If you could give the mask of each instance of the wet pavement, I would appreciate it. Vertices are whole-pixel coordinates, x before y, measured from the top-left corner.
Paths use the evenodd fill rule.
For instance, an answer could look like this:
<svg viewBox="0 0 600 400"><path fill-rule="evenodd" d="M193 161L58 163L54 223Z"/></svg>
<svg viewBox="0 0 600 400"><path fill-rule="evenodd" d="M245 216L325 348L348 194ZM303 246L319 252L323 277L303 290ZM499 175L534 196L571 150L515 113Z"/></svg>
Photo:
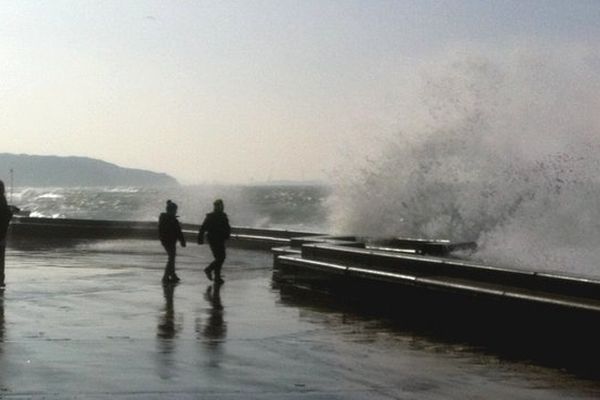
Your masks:
<svg viewBox="0 0 600 400"><path fill-rule="evenodd" d="M508 360L497 354L450 341L438 340L401 328L382 318L374 318L351 309L333 306L309 291L284 290L272 281L272 256L268 252L230 249L224 269L226 282L221 288L212 286L201 270L210 260L208 247L193 245L179 251L177 263L181 284L165 288L159 283L166 258L158 242L131 240L52 244L12 243L7 252L7 287L0 299L0 399L44 398L129 399L253 399L539 399L600 398L600 383L525 360Z"/></svg>

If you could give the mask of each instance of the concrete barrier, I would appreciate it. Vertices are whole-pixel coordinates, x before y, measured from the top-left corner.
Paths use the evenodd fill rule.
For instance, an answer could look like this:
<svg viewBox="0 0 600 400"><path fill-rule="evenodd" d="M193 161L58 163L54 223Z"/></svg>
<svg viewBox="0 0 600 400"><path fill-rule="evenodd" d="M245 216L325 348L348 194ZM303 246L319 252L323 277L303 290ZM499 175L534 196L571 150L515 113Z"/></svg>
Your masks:
<svg viewBox="0 0 600 400"><path fill-rule="evenodd" d="M128 238L158 240L158 223L154 221L119 221L75 219L64 219L16 217L11 224L9 235L17 239L26 238L46 238L107 239ZM235 246L268 250L273 247L290 245L291 237L302 235L310 236L319 234L294 230L252 228L248 227L232 227L232 232L229 244ZM186 240L194 243L197 239L199 225L183 223L182 228Z"/></svg>
<svg viewBox="0 0 600 400"><path fill-rule="evenodd" d="M373 241L369 247L376 248L382 248L394 250L408 250L413 251L418 254L424 254L440 256L445 256L455 251L472 251L476 249L476 243L472 242L452 242L448 240L438 240L415 238L406 238L397 237L391 239L377 240Z"/></svg>
<svg viewBox="0 0 600 400"><path fill-rule="evenodd" d="M595 313L600 318L600 281L589 279L556 275L531 271L495 267L446 258L392 252L354 247L323 242L302 244L300 254L282 254L275 259L276 267L282 271L284 276L292 281L303 282L307 277L307 271L311 271L308 280L314 283L314 275L318 274L322 282L330 281L337 285L351 286L357 282L370 283L386 283L386 287L394 286L398 291L407 286L426 291L441 291L461 295L493 298L502 302L536 304Z"/></svg>

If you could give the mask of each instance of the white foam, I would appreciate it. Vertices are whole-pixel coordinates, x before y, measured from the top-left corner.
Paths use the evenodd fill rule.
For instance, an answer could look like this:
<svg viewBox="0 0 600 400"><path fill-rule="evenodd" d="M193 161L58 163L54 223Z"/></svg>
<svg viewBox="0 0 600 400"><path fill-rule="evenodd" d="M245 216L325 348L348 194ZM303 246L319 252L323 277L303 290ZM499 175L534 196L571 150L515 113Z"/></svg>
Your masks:
<svg viewBox="0 0 600 400"><path fill-rule="evenodd" d="M61 199L65 197L61 194L53 193L45 193L36 197L39 199Z"/></svg>

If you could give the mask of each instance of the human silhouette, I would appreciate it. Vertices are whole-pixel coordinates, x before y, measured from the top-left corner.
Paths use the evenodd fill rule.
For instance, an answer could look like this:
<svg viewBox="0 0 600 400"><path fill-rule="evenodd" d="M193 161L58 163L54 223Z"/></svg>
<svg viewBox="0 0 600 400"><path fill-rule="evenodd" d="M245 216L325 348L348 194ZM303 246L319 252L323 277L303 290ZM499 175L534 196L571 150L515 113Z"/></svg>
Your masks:
<svg viewBox="0 0 600 400"><path fill-rule="evenodd" d="M6 239L9 225L14 213L20 210L16 207L8 205L5 195L5 187L3 181L0 180L0 287L5 288L5 261Z"/></svg>
<svg viewBox="0 0 600 400"><path fill-rule="evenodd" d="M159 238L168 255L168 259L162 280L163 284L176 283L180 281L180 280L175 271L176 246L178 240L182 247L186 247L186 242L182 232L180 224L177 218L177 205L169 199L166 205L166 212L160 214L159 219Z"/></svg>
<svg viewBox="0 0 600 400"><path fill-rule="evenodd" d="M209 280L214 280L218 284L224 283L221 273L222 266L226 257L225 242L230 236L231 229L229 223L227 215L224 211L224 202L220 199L216 199L213 204L214 208L213 212L207 214L199 230L198 239L198 244L203 244L205 232L214 259L209 266L204 269L205 274Z"/></svg>

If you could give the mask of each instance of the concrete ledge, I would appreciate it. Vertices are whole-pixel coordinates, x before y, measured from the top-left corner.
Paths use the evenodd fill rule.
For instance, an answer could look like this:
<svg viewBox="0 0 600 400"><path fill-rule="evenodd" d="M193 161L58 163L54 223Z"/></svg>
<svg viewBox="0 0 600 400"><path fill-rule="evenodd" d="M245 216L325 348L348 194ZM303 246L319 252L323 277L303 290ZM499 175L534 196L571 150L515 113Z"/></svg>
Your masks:
<svg viewBox="0 0 600 400"><path fill-rule="evenodd" d="M355 267L329 262L306 259L296 255L279 255L276 260L278 268L291 268L297 271L310 270L328 274L333 277L342 276L348 279L360 280L381 281L404 286L408 285L427 290L445 291L463 295L493 297L499 300L508 299L512 301L543 304L549 306L576 309L580 311L589 311L600 314L600 300L568 296L544 292L536 292L515 288L509 288L500 284L484 284L474 281L462 281L445 278L422 277L414 274L400 273Z"/></svg>
<svg viewBox="0 0 600 400"><path fill-rule="evenodd" d="M395 238L387 240L381 241L374 243L373 247L385 247L394 248L400 250L413 250L420 254L425 254L437 256L444 256L449 254L454 251L461 250L474 250L478 246L473 242L452 242L448 240L436 240L416 238Z"/></svg>
<svg viewBox="0 0 600 400"><path fill-rule="evenodd" d="M157 222L109 221L66 219L38 218L20 217L14 219L9 228L9 234L13 237L50 237L55 238L59 237L72 238L142 238L146 239L153 238L157 238Z"/></svg>
<svg viewBox="0 0 600 400"><path fill-rule="evenodd" d="M319 235L313 235L311 236L307 236L293 237L290 244L292 248L300 249L303 245L308 244L315 243L326 243L334 245L341 246L364 248L366 243L358 241L357 237L353 236L341 236Z"/></svg>
<svg viewBox="0 0 600 400"><path fill-rule="evenodd" d="M76 238L84 239L91 238L97 239L108 238L125 238L158 239L158 227L156 221L122 221L71 219L34 218L26 217L19 217L14 219L9 233L12 237L19 238L27 237ZM232 233L230 243L234 245L245 245L262 249L269 249L274 246L282 246L289 245L291 238L303 234L309 236L318 234L291 230L253 228L247 227L232 227ZM200 225L190 224L182 224L184 235L189 242L196 241Z"/></svg>
<svg viewBox="0 0 600 400"><path fill-rule="evenodd" d="M263 236L252 235L244 234L237 234L233 233L228 241L228 245L231 246L247 248L251 249L264 250L268 251L269 250L276 246L284 246L289 245L289 239L283 238ZM194 238L195 241L195 235Z"/></svg>
<svg viewBox="0 0 600 400"><path fill-rule="evenodd" d="M294 237L301 237L320 236L324 234L320 233L308 232L306 231L290 230L271 228L263 228L241 227L237 226L232 228L232 233L239 234L252 235L270 237L274 237L281 238L290 239ZM198 226L195 227L198 229Z"/></svg>
<svg viewBox="0 0 600 400"><path fill-rule="evenodd" d="M326 244L307 244L302 246L302 257L306 259L327 262L335 262L347 265L387 272L408 274L424 277L438 277L446 279L459 279L477 282L481 284L495 284L535 291L540 291L595 300L600 300L600 281L571 277L566 277L529 271L496 267L467 262L451 259L410 254L392 253L376 250L369 250Z"/></svg>

